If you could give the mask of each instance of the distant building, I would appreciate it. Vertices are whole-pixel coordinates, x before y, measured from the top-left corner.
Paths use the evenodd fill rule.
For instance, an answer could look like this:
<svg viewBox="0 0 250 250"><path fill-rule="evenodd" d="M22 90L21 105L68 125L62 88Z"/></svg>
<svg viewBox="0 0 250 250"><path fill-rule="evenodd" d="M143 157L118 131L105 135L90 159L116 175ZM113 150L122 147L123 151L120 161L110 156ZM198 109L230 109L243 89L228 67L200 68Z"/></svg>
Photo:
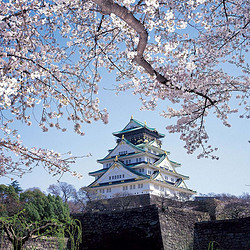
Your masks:
<svg viewBox="0 0 250 250"><path fill-rule="evenodd" d="M195 194L195 192L187 188L185 182L189 177L177 173L176 169L182 165L169 159L167 155L171 154L161 148L161 140L166 135L159 133L156 129L148 127L148 126L136 120L132 116L129 122L122 131L113 133L113 135L117 137L117 144L115 148L111 149L106 157L97 161L99 163L103 165L102 169L89 173L89 175L95 177L95 181L88 186L106 198L112 198L116 195L134 195L149 194L166 197L172 196L191 195Z"/></svg>

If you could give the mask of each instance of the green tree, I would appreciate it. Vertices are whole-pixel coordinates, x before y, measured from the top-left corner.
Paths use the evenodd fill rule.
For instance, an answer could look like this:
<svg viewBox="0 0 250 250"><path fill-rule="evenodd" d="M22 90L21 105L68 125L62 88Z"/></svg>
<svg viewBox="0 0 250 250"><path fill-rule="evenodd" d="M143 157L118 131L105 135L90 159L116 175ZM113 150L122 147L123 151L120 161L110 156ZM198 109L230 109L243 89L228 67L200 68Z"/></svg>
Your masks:
<svg viewBox="0 0 250 250"><path fill-rule="evenodd" d="M24 244L32 237L33 240L42 236L54 236L65 237L65 235L70 238L71 245L70 249L79 249L79 244L81 240L81 226L79 222L70 218L64 221L57 220L59 219L44 220L28 222L25 214L25 210L24 210L13 216L9 217L0 217L0 221L2 229L3 229L13 246L14 250L19 250L23 249Z"/></svg>
<svg viewBox="0 0 250 250"><path fill-rule="evenodd" d="M16 180L12 182L11 183L9 186L12 186L17 194L21 193L23 190L20 185L18 181Z"/></svg>
<svg viewBox="0 0 250 250"><path fill-rule="evenodd" d="M5 210L1 213L0 222L2 230L4 231L12 244L15 250L19 250L23 248L24 244L31 238L35 238L43 236L60 236L64 237L65 235L71 239L71 249L76 249L81 239L81 228L79 223L71 218L67 204L63 202L61 198L50 195L47 196L38 189L24 191L18 196L13 186L0 185L0 198L6 203L3 203ZM6 205L8 197L12 197L21 205L16 209L15 213Z"/></svg>
<svg viewBox="0 0 250 250"><path fill-rule="evenodd" d="M19 211L21 205L20 203L18 194L15 191L14 187L12 186L7 186L3 184L1 184L0 187L0 216L11 216Z"/></svg>
<svg viewBox="0 0 250 250"><path fill-rule="evenodd" d="M36 189L32 191L29 190L20 194L20 201L24 202L25 213L26 215L26 219L30 221L34 221L48 219L54 219L65 220L69 219L70 215L68 207L66 203L63 203L61 198L59 197L54 197L50 194L47 196L42 192L38 189Z"/></svg>

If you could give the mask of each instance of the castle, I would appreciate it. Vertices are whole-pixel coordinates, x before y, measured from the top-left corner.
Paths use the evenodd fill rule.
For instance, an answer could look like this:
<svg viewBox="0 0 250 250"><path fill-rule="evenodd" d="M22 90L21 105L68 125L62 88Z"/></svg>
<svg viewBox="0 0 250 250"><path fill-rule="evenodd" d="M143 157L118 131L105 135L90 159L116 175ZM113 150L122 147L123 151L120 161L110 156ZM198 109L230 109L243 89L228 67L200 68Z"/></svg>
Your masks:
<svg viewBox="0 0 250 250"><path fill-rule="evenodd" d="M160 140L166 136L159 132L154 128L150 128L144 123L139 122L131 117L129 123L120 131L113 133L114 136L117 137L117 144L114 148L110 150L106 157L97 161L99 163L103 165L102 169L89 173L89 175L95 177L95 181L89 185L89 187L104 198L112 198L116 195L124 196L127 195L136 195L149 194L164 197L192 195L196 193L192 190L187 188L185 181L190 177L177 173L176 169L182 165L169 159L169 152L165 151L161 148L162 142Z"/></svg>

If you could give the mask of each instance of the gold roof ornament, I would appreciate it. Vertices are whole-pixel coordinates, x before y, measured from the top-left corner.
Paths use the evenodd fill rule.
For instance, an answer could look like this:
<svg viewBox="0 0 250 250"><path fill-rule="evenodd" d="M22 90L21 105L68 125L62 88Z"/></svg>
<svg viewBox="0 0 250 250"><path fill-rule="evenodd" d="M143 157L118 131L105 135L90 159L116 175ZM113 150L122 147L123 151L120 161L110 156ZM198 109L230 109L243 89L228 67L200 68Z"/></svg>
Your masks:
<svg viewBox="0 0 250 250"><path fill-rule="evenodd" d="M124 134L123 134L121 139L123 140L124 138Z"/></svg>
<svg viewBox="0 0 250 250"><path fill-rule="evenodd" d="M118 161L118 156L117 154L114 161Z"/></svg>
<svg viewBox="0 0 250 250"><path fill-rule="evenodd" d="M147 124L145 120L144 122L144 126L148 125Z"/></svg>
<svg viewBox="0 0 250 250"><path fill-rule="evenodd" d="M133 115L131 115L131 119L133 119Z"/></svg>
<svg viewBox="0 0 250 250"><path fill-rule="evenodd" d="M167 155L167 153L168 152L164 151L165 155Z"/></svg>

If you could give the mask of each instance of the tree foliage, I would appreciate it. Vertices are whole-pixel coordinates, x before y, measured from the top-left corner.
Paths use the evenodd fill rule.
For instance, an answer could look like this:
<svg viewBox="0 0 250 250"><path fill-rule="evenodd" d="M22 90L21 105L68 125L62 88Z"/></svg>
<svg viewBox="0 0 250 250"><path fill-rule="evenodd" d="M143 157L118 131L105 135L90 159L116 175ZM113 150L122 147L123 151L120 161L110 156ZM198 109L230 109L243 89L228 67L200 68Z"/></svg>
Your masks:
<svg viewBox="0 0 250 250"><path fill-rule="evenodd" d="M7 186L2 184L1 186L0 184L0 216L11 216L18 212L22 207L22 205L20 202L19 197L15 190L13 186Z"/></svg>
<svg viewBox="0 0 250 250"><path fill-rule="evenodd" d="M1 208L0 212L0 216L11 216L21 211L25 210L23 214L28 222L34 221L54 219L62 220L66 220L70 218L69 210L67 204L63 202L59 196L56 197L49 194L48 196L38 189L29 190L22 192L18 195L12 185L7 186L2 184L0 187L0 204Z"/></svg>
<svg viewBox="0 0 250 250"><path fill-rule="evenodd" d="M35 190L33 191L27 191L23 193L20 194L20 201L24 202L24 207L25 211L26 219L30 221L37 221L47 219L52 219L65 220L69 219L69 210L67 206L67 204L64 204L61 198L50 195L47 196L39 190Z"/></svg>
<svg viewBox="0 0 250 250"><path fill-rule="evenodd" d="M20 185L16 179L15 181L11 182L10 186L12 186L17 194L18 194L23 191Z"/></svg>
<svg viewBox="0 0 250 250"><path fill-rule="evenodd" d="M0 185L0 227L6 234L13 246L15 250L21 249L24 245L31 237L34 239L43 236L52 236L69 237L70 239L72 249L76 249L81 239L81 225L70 217L69 209L66 203L65 204L59 196L46 195L38 189L30 190L23 192L21 192L19 196L12 185L7 186L5 185Z"/></svg>
<svg viewBox="0 0 250 250"><path fill-rule="evenodd" d="M181 139L185 141L187 152L192 153L201 147L200 157L212 155L214 150L208 143L208 136L205 125L205 120L209 113L214 114L226 126L230 126L227 116L238 111L238 107L232 105L232 98L236 97L243 109L241 116L249 118L249 106L247 102L249 95L249 69L245 57L248 51L249 39L249 3L244 0L231 1L227 0L172 0L168 1L160 0L94 0L90 1L70 0L41 1L37 0L25 1L1 1L0 22L0 111L1 117L0 166L1 175L22 174L41 162L51 173L57 174L69 171L69 165L74 159L49 150L25 147L21 142L17 130L10 127L15 118L31 126L34 108L36 114L35 118L42 130L46 132L51 126L64 131L59 118L63 117L73 122L76 133L83 135L81 124L101 119L106 124L108 120L107 109L99 109L98 86L101 79L100 68L105 67L108 71L117 73L117 80L122 82L117 86L117 91L132 89L134 93L139 95L144 109L154 110L159 100L165 100L166 109L161 116L175 118L176 122L166 128L171 132L179 132ZM230 66L230 73L221 68L225 64ZM7 153L12 152L19 156L18 160ZM240 73L234 74L235 70Z"/></svg>
<svg viewBox="0 0 250 250"><path fill-rule="evenodd" d="M22 211L10 217L0 217L0 228L6 233L8 240L12 243L14 250L22 250L26 242L32 238L33 240L37 238L43 237L47 237L55 236L63 238L68 237L70 238L71 248L69 249L79 249L79 244L81 241L81 226L79 222L73 219L70 219L63 221L56 219L47 219L35 221L28 222L26 217L23 213Z"/></svg>

